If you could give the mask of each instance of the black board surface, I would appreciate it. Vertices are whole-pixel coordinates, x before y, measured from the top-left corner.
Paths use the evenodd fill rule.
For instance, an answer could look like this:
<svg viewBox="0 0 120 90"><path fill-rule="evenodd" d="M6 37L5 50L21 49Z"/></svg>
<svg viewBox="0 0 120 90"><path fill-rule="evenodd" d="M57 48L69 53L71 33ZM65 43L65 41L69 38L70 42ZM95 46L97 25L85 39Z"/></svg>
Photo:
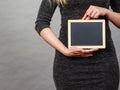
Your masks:
<svg viewBox="0 0 120 90"><path fill-rule="evenodd" d="M91 48L95 47L100 48L105 48L105 24L104 20L69 20L68 23L68 45L69 47L74 46L80 47L83 48Z"/></svg>

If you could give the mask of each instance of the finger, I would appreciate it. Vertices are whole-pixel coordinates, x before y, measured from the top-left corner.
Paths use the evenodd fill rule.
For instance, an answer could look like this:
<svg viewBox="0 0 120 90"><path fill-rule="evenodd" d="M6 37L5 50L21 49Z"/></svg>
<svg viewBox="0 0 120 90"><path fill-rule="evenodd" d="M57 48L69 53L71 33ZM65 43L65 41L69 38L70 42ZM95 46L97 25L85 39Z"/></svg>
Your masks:
<svg viewBox="0 0 120 90"><path fill-rule="evenodd" d="M90 50L94 52L99 50L99 48L93 48Z"/></svg>
<svg viewBox="0 0 120 90"><path fill-rule="evenodd" d="M86 20L90 20L90 17L88 16L84 19Z"/></svg>
<svg viewBox="0 0 120 90"><path fill-rule="evenodd" d="M72 53L75 55L81 55L83 53L81 52L77 51Z"/></svg>
<svg viewBox="0 0 120 90"><path fill-rule="evenodd" d="M71 52L75 54L79 54L83 53L83 49L81 48L73 48L72 47Z"/></svg>
<svg viewBox="0 0 120 90"><path fill-rule="evenodd" d="M71 57L90 57L94 55L90 53L91 54L72 54Z"/></svg>
<svg viewBox="0 0 120 90"><path fill-rule="evenodd" d="M99 18L99 13L96 13L94 16L94 18Z"/></svg>
<svg viewBox="0 0 120 90"><path fill-rule="evenodd" d="M82 20L86 20L87 17L89 17L85 14L82 19Z"/></svg>
<svg viewBox="0 0 120 90"><path fill-rule="evenodd" d="M86 49L82 51L86 54L91 53L92 53L91 49L88 50Z"/></svg>
<svg viewBox="0 0 120 90"><path fill-rule="evenodd" d="M93 11L90 16L90 17L94 18L94 17L97 13L97 11Z"/></svg>
<svg viewBox="0 0 120 90"><path fill-rule="evenodd" d="M90 9L86 12L87 16L91 17L92 13L94 12L92 11L94 10Z"/></svg>
<svg viewBox="0 0 120 90"><path fill-rule="evenodd" d="M88 50L84 50L83 52L87 54L88 53L92 53L99 50L98 48L92 48Z"/></svg>
<svg viewBox="0 0 120 90"><path fill-rule="evenodd" d="M72 56L81 57L85 57L92 56L92 54L91 53L87 54L80 52L74 52L73 51Z"/></svg>

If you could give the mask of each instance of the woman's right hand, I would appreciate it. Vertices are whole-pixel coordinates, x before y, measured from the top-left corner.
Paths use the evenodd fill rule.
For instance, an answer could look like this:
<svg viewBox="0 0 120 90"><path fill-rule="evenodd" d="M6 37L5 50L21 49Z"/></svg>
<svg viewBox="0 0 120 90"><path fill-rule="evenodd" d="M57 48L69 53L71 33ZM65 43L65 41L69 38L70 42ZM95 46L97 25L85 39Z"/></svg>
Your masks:
<svg viewBox="0 0 120 90"><path fill-rule="evenodd" d="M96 51L98 51L98 49L94 48L89 49L87 50L79 48L74 47L68 48L64 46L64 45L56 36L52 31L50 28L44 28L46 29L42 30L40 34L44 40L58 51L66 56L71 57L86 57L93 56L93 54L92 53Z"/></svg>
<svg viewBox="0 0 120 90"><path fill-rule="evenodd" d="M94 55L92 53L99 50L98 48L85 49L73 47L69 48L67 48L64 52L63 54L66 56L71 57L89 57Z"/></svg>

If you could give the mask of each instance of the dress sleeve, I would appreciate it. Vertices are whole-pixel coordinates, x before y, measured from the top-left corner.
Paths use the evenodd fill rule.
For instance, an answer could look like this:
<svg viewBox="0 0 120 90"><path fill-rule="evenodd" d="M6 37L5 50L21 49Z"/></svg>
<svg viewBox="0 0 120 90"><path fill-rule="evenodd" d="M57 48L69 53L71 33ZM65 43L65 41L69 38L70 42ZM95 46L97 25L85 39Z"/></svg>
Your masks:
<svg viewBox="0 0 120 90"><path fill-rule="evenodd" d="M120 12L120 0L110 0L110 4L113 11L118 12Z"/></svg>
<svg viewBox="0 0 120 90"><path fill-rule="evenodd" d="M35 24L35 28L38 33L40 33L44 28L49 27L50 27L50 22L54 12L57 6L57 4L56 4L51 1L51 2L48 0L42 0L38 13L38 14Z"/></svg>

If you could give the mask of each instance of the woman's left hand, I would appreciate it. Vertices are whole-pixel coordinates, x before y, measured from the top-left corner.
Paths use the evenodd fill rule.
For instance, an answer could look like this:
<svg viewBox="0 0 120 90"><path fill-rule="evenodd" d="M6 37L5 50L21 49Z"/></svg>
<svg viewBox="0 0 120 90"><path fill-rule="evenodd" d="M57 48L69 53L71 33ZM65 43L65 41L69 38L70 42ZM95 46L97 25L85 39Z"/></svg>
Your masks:
<svg viewBox="0 0 120 90"><path fill-rule="evenodd" d="M83 17L82 20L89 20L91 18L95 19L100 17L98 16L105 16L107 11L109 10L106 8L104 8L96 6L91 5L86 12Z"/></svg>
<svg viewBox="0 0 120 90"><path fill-rule="evenodd" d="M100 17L101 16L105 16L107 11L108 11L108 9L96 6L91 5L86 12L83 17L82 20L88 20L92 18L92 19L96 19ZM94 48L90 48L93 49L94 51ZM99 50L98 48L97 50Z"/></svg>

